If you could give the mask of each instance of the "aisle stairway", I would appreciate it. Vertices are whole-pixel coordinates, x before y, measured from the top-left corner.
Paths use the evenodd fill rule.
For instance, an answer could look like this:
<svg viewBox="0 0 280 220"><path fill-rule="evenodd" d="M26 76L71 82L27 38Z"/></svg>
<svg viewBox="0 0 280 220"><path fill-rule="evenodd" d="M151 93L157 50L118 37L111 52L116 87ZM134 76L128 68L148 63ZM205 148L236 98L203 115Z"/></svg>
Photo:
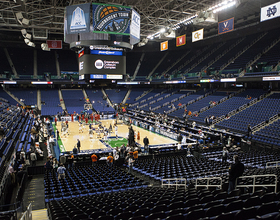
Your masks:
<svg viewBox="0 0 280 220"><path fill-rule="evenodd" d="M47 220L49 219L47 213L47 209L39 209L41 210L32 211L32 219L35 220Z"/></svg>

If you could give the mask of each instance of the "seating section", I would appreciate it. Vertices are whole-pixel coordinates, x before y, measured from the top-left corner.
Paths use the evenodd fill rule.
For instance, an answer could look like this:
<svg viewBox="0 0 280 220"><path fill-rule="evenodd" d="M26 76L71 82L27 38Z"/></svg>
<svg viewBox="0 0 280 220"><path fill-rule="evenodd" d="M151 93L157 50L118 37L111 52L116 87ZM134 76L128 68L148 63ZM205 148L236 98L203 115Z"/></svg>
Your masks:
<svg viewBox="0 0 280 220"><path fill-rule="evenodd" d="M45 191L45 201L48 202L53 200L57 200L65 198L78 197L82 195L89 195L100 194L106 192L110 192L123 190L128 189L132 189L147 186L143 184L143 180L137 178L114 166L110 167L106 164L99 164L95 166L87 166L83 167L71 168L67 170L65 180L58 181L57 174L56 172L46 172L44 177Z"/></svg>
<svg viewBox="0 0 280 220"><path fill-rule="evenodd" d="M222 128L229 129L233 130L237 132L246 133L248 124L250 124L252 127L262 122L267 120L271 117L279 113L280 109L280 93L275 93L260 101L248 108L231 117L227 120L221 121L222 122L216 124L215 126Z"/></svg>
<svg viewBox="0 0 280 220"><path fill-rule="evenodd" d="M89 98L91 103L92 103L94 109L97 111L101 112L114 111L114 109L110 106L108 105L107 101L103 99L103 95L104 96L101 90L96 90L88 89L90 90L86 90L86 92Z"/></svg>
<svg viewBox="0 0 280 220"><path fill-rule="evenodd" d="M15 100L1 88L0 91L0 97L6 100L7 102L7 104L16 106L17 104L20 105L16 100Z"/></svg>
<svg viewBox="0 0 280 220"><path fill-rule="evenodd" d="M163 58L164 54L165 53L151 52L146 52L145 55L141 65L138 72L137 76L145 76L145 77L149 75L149 74L158 63Z"/></svg>
<svg viewBox="0 0 280 220"><path fill-rule="evenodd" d="M227 97L227 93L225 92L214 92L214 93L199 100L189 105L187 105L187 110L193 112L199 111L201 109L205 107L206 107L210 106L210 102L214 102L217 103L222 99ZM178 110L171 113L170 114L170 115L175 117L176 116L180 118L182 118L185 112L185 109L183 108L179 109ZM182 103L181 100L180 103Z"/></svg>
<svg viewBox="0 0 280 220"><path fill-rule="evenodd" d="M64 89L63 88L62 93L63 99L67 110L69 114L73 114L74 112L79 113L81 113L84 109L85 100L84 95L81 89L70 90Z"/></svg>
<svg viewBox="0 0 280 220"><path fill-rule="evenodd" d="M146 91L142 89L131 89L131 91L126 101L126 103L131 104L129 103L134 103L136 100L135 99L140 96Z"/></svg>
<svg viewBox="0 0 280 220"><path fill-rule="evenodd" d="M165 178L185 178L189 180L195 179L199 177L213 175L216 170L224 170L226 173L228 169L228 165L224 165L219 162L213 161L206 159L197 159L193 157L181 156L171 156L169 157L162 157L154 159L140 160L139 163L134 165L133 169L156 180L161 180Z"/></svg>
<svg viewBox="0 0 280 220"><path fill-rule="evenodd" d="M3 49L4 48L0 48L0 60L1 58L0 73L2 74L6 72L12 73L11 72L11 68L8 61L5 53ZM3 78L5 78L4 76Z"/></svg>
<svg viewBox="0 0 280 220"><path fill-rule="evenodd" d="M56 76L57 75L56 68L55 54L55 50L48 51L38 50L37 51L37 63L39 64L38 67L38 75L44 75L45 73L49 73L49 75L54 76Z"/></svg>
<svg viewBox="0 0 280 220"><path fill-rule="evenodd" d="M47 90L41 90L41 102L43 103L41 106L41 114L44 115L55 115L59 112L62 112L62 108L58 105L60 105L59 95L58 94L58 90L56 89L53 90L49 89Z"/></svg>
<svg viewBox="0 0 280 220"><path fill-rule="evenodd" d="M78 62L77 55L74 51L68 50L57 50L58 56L58 61L60 66L60 70L62 71L71 72L78 72Z"/></svg>
<svg viewBox="0 0 280 220"><path fill-rule="evenodd" d="M267 62L269 66L270 65L275 66L279 61L280 60L280 56L278 52L280 48L280 42L277 43L277 44L268 51L268 53L262 55L260 59L256 62L258 63Z"/></svg>
<svg viewBox="0 0 280 220"><path fill-rule="evenodd" d="M175 92L168 92L164 93L162 97L160 99L160 97L155 100L156 102L152 104L148 105L153 109L154 108L160 108L164 105L165 107L167 104L170 105L171 101L179 100L179 99L185 95L186 95L186 93L177 91L179 92L173 91ZM154 110L157 112L160 110ZM145 110L144 107L143 110Z"/></svg>
<svg viewBox="0 0 280 220"><path fill-rule="evenodd" d="M29 76L34 74L34 68L33 70L34 64L34 49L32 48L21 48L18 47L14 48L7 48L9 54L15 68L20 78L24 78L25 75L28 79L29 78L31 77Z"/></svg>
<svg viewBox="0 0 280 220"><path fill-rule="evenodd" d="M188 220L203 219L247 219L268 214L275 216L279 215L279 194L258 192L260 193L241 195L238 191L228 195L224 192L220 190L211 191L205 188L197 190L193 189L184 189L164 188L149 187L149 188L134 189L121 192L107 193L98 195L86 196L75 198L65 199L57 201L55 200L49 203L48 208L51 219L70 219L74 220L81 219L148 219L174 219L179 220L184 219Z"/></svg>
<svg viewBox="0 0 280 220"><path fill-rule="evenodd" d="M118 104L122 102L124 98L127 93L127 90L119 89L108 89L105 91L109 98L112 103L112 104L116 104L114 103Z"/></svg>
<svg viewBox="0 0 280 220"><path fill-rule="evenodd" d="M141 107L144 111L148 111L150 107L151 108L152 108L156 106L164 103L165 101L166 103L165 99L166 97L176 92L175 90L170 90L168 91L162 91L159 93L154 94L154 93L150 95L150 93L144 100L143 98L140 102L140 106L145 105L145 107Z"/></svg>
<svg viewBox="0 0 280 220"><path fill-rule="evenodd" d="M253 135L252 140L260 142L263 142L270 145L275 145L280 147L280 120L278 120L273 123L258 131Z"/></svg>
<svg viewBox="0 0 280 220"><path fill-rule="evenodd" d="M37 89L13 89L9 91L20 100L26 105L37 105Z"/></svg>
<svg viewBox="0 0 280 220"><path fill-rule="evenodd" d="M130 75L131 78L134 74L135 70L142 55L142 53L133 53L133 56L126 56L126 73Z"/></svg>
<svg viewBox="0 0 280 220"><path fill-rule="evenodd" d="M195 184L195 179L203 177L216 176L221 176L223 180L223 183L227 182L228 176L228 164L222 164L222 151L217 151L215 152L212 151L208 152L201 153L201 158L189 157L184 155L168 156L169 157L164 156L153 159L138 160L140 161L134 165L133 169L136 171L156 180L160 181L167 178L183 178L187 179L190 183ZM252 171L255 175L261 172L257 169L265 167L266 163L267 162L280 160L280 156L278 153L272 154L256 151L252 151L248 153L240 152L236 152L230 153L229 158L232 158L232 154L237 154L246 167L250 168L248 171L248 175L254 175L251 173ZM278 169L274 169L274 174L278 175L280 174Z"/></svg>
<svg viewBox="0 0 280 220"><path fill-rule="evenodd" d="M215 116L215 118L217 118L223 115L225 115L225 116L230 112L234 110L236 110L240 107L247 104L251 101L256 98L259 98L264 92L263 90L251 89L241 92L241 93L230 98L224 102L199 114L198 117L193 117L188 120L193 121L195 121L201 123L205 123L204 119L209 116ZM249 95L252 98L248 99Z"/></svg>
<svg viewBox="0 0 280 220"><path fill-rule="evenodd" d="M163 113L164 111L166 112L171 109L170 107L173 103L175 107L178 108L179 103L184 104L188 104L188 102L193 101L195 101L198 97L203 96L207 93L212 92L212 90L201 90L196 92L190 91L180 91L181 95L186 95L185 97L179 100L172 102L172 100L171 100L169 105L163 106L162 107L162 108L156 110L157 113ZM180 115L180 119L182 117L183 113Z"/></svg>
<svg viewBox="0 0 280 220"><path fill-rule="evenodd" d="M28 113L24 115L21 113L21 109L15 106L10 105L1 97L0 112L0 123L3 130L2 138L0 142L0 182L2 182L2 179L6 177L7 173L7 165L10 161L11 156L14 151L16 151L16 155L18 155L18 152L23 148L26 153L29 150L31 142L31 126L33 122L33 118ZM1 190L5 190L2 187Z"/></svg>

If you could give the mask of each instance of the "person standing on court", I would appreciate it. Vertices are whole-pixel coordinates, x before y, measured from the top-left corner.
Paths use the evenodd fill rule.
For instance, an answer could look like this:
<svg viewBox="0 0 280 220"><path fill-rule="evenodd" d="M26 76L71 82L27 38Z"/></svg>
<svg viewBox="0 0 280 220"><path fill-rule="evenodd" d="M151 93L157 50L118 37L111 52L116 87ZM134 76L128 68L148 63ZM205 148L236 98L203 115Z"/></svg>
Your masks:
<svg viewBox="0 0 280 220"><path fill-rule="evenodd" d="M242 176L242 175L244 171L244 164L240 162L238 155L234 155L233 158L234 163L229 167L229 182L228 193L229 193L235 189L235 187L236 181L238 177Z"/></svg>
<svg viewBox="0 0 280 220"><path fill-rule="evenodd" d="M115 134L117 140L118 138L118 127L116 123L115 128Z"/></svg>
<svg viewBox="0 0 280 220"><path fill-rule="evenodd" d="M143 139L144 147L144 153L147 154L148 154L148 150L149 146L148 147L149 143L149 138L148 140L147 136Z"/></svg>
<svg viewBox="0 0 280 220"><path fill-rule="evenodd" d="M77 145L78 153L80 153L81 144L79 139L77 139Z"/></svg>

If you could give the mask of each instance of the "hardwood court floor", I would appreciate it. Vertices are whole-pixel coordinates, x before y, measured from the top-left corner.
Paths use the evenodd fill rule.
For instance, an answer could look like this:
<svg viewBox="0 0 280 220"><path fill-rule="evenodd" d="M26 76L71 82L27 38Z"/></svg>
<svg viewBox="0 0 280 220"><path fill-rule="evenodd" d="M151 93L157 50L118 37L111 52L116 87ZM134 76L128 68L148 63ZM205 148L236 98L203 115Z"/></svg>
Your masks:
<svg viewBox="0 0 280 220"><path fill-rule="evenodd" d="M69 122L69 134L65 137L62 136L61 127L61 122L57 122L57 128L59 129L61 138L66 151L72 151L77 142L77 139L80 139L81 145L81 150L85 150L98 149L106 148L99 140L95 131L93 137L94 138L90 138L89 133L89 127L87 124L84 130L83 128L83 133L79 132L79 122ZM174 144L178 142L171 139L154 133L143 129L133 125L134 130L136 135L135 141L143 146L143 137L147 136L151 145L164 144ZM122 125L122 121L118 121L118 137L128 137L128 126L123 124ZM101 120L102 123L107 129L112 123L113 131L110 136L115 136L115 130L113 126L115 120ZM137 140L137 136L138 130L140 133L140 140ZM97 125L94 125L94 128L97 128ZM103 134L101 134L101 138L103 138Z"/></svg>

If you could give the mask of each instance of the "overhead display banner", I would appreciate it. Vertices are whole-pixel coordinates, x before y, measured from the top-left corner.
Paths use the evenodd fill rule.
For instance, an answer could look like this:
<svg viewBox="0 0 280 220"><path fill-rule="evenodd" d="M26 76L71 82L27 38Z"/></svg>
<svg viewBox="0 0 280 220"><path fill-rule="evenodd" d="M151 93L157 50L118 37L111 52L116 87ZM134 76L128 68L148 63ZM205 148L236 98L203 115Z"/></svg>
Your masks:
<svg viewBox="0 0 280 220"><path fill-rule="evenodd" d="M104 33L113 34L130 35L130 14L131 8L129 7L122 6L116 5L112 5L96 3L92 3L93 21L93 32L96 33Z"/></svg>
<svg viewBox="0 0 280 220"><path fill-rule="evenodd" d="M81 33L90 31L90 3L86 3L88 4L84 4L69 6L66 7L67 21L67 34Z"/></svg>
<svg viewBox="0 0 280 220"><path fill-rule="evenodd" d="M234 30L234 17L220 22L218 24L218 34L221 34L229 32Z"/></svg>
<svg viewBox="0 0 280 220"><path fill-rule="evenodd" d="M139 42L140 42L140 16L133 8L132 10L131 16L130 33L130 44L134 45L135 44Z"/></svg>
<svg viewBox="0 0 280 220"><path fill-rule="evenodd" d="M201 30L198 30L194 32L192 32L192 42L195 42L203 39L203 37L204 29L199 29Z"/></svg>
<svg viewBox="0 0 280 220"><path fill-rule="evenodd" d="M164 41L166 42L162 42L160 45L162 46L160 46L160 50L163 51L168 50L168 41Z"/></svg>
<svg viewBox="0 0 280 220"><path fill-rule="evenodd" d="M186 44L186 35L187 34L176 37L176 44L177 48L179 46L181 46Z"/></svg>
<svg viewBox="0 0 280 220"><path fill-rule="evenodd" d="M277 2L275 3L261 8L261 12L260 19L261 22L275 18L280 16L280 2Z"/></svg>

